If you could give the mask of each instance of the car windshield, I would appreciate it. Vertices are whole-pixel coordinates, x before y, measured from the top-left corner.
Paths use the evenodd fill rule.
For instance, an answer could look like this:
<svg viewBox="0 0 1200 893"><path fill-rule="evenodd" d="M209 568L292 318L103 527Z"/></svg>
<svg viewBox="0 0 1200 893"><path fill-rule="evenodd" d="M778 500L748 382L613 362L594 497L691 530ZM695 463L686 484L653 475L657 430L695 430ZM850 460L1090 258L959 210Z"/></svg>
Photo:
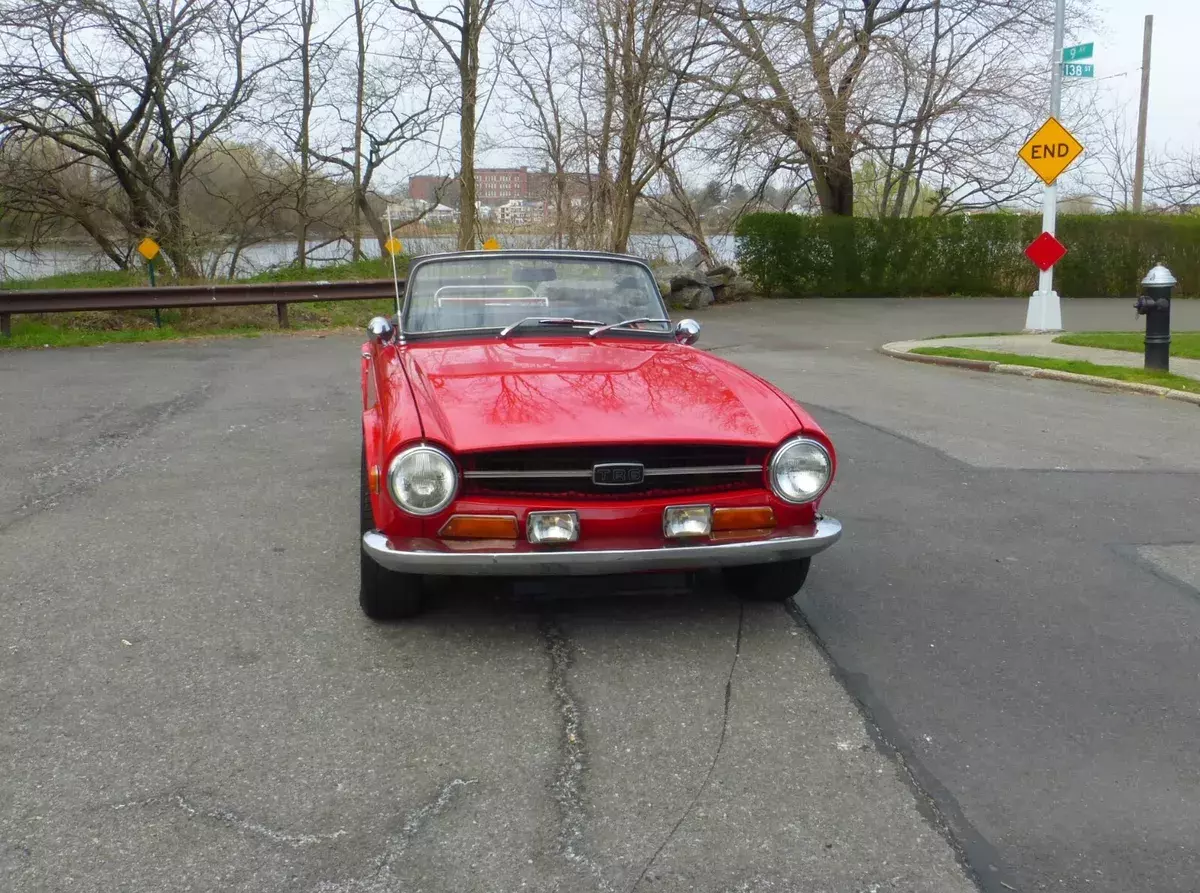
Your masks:
<svg viewBox="0 0 1200 893"><path fill-rule="evenodd" d="M653 278L642 264L617 258L550 254L541 256L500 254L431 260L418 264L407 283L404 328L406 334L513 327L523 332L570 331L633 320L628 330L668 332L670 325L659 321L668 316Z"/></svg>

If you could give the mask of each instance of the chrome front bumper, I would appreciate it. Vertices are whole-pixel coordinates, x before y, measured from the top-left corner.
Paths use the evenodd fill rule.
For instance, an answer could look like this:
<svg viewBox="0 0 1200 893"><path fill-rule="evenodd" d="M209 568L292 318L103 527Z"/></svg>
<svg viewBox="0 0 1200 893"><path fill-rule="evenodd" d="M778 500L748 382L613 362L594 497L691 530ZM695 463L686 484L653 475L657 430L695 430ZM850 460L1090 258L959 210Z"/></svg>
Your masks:
<svg viewBox="0 0 1200 893"><path fill-rule="evenodd" d="M473 544L453 547L442 541L427 539L390 540L383 534L374 530L363 535L363 547L368 556L383 567L399 572L432 575L559 576L616 574L648 571L683 570L771 563L810 557L834 544L842 535L842 523L830 518L822 518L812 525L812 534L797 535L793 532L752 540L719 543L685 544L646 548L591 550L573 547L537 547L524 543L493 543L489 549Z"/></svg>

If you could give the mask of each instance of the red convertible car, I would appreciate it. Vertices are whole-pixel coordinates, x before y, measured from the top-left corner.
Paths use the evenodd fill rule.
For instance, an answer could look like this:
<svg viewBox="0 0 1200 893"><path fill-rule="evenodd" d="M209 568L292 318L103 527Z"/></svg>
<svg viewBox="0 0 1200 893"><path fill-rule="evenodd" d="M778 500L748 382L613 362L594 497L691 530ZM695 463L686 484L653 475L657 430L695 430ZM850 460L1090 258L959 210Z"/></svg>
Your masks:
<svg viewBox="0 0 1200 893"><path fill-rule="evenodd" d="M818 511L836 470L833 444L808 413L774 386L730 362L693 347L700 325L688 319L672 324L650 269L635 257L575 251L485 251L426 256L414 262L396 317L372 319L362 352L363 428L361 511L361 609L373 619L409 616L421 610L423 578L432 575L594 575L721 568L731 586L746 597L784 600L803 585L812 556L839 540L842 525Z"/></svg>

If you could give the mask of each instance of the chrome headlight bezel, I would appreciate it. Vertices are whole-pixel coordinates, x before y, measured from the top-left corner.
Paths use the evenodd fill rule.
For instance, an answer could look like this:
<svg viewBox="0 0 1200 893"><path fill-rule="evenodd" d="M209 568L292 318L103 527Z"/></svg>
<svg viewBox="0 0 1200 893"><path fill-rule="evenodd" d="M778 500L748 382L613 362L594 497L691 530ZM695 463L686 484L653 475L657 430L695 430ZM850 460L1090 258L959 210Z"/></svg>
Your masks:
<svg viewBox="0 0 1200 893"><path fill-rule="evenodd" d="M434 515L443 511L454 501L459 485L458 469L453 460L446 452L430 444L418 444L403 450L394 457L388 467L387 479L389 495L396 506L408 514L421 517ZM443 498L434 506L422 508L408 505L401 499L398 485L405 461L419 454L426 454L444 463L449 470L451 483Z"/></svg>
<svg viewBox="0 0 1200 893"><path fill-rule="evenodd" d="M771 491L784 502L800 505L814 502L824 494L832 482L834 466L832 455L823 443L809 437L797 436L786 441L777 448L768 465L768 476ZM780 464L789 452L798 448L814 448L825 459L825 476L820 488L811 494L800 497L790 495L779 485L778 478Z"/></svg>

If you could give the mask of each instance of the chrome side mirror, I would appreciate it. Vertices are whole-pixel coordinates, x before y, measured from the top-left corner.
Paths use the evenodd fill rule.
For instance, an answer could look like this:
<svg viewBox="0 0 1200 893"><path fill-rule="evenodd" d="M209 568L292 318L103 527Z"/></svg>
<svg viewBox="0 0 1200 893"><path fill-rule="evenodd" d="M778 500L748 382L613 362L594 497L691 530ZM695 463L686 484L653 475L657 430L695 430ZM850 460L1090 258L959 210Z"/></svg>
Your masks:
<svg viewBox="0 0 1200 893"><path fill-rule="evenodd" d="M676 325L674 331L674 335L676 342L686 345L692 345L697 341L700 333L701 327L699 323L692 319L682 319Z"/></svg>
<svg viewBox="0 0 1200 893"><path fill-rule="evenodd" d="M370 341L375 344L386 343L390 341L394 332L394 327L386 317L378 316L371 319L367 325L367 330Z"/></svg>

